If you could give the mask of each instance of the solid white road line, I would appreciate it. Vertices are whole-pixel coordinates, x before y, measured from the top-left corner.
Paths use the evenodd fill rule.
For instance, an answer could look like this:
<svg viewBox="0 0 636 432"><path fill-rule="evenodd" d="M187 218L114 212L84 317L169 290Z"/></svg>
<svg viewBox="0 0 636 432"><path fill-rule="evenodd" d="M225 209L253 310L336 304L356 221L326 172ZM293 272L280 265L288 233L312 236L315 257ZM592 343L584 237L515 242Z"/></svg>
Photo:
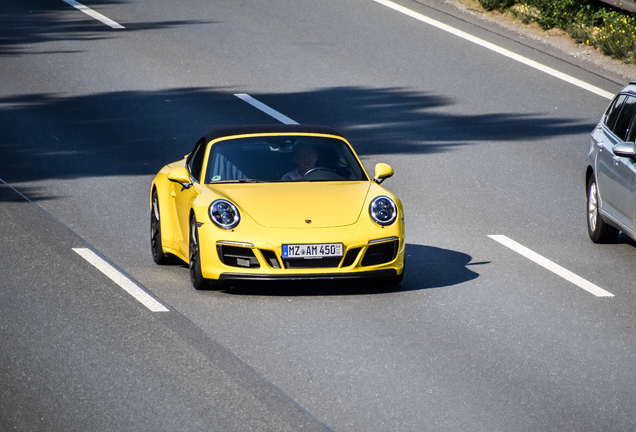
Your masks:
<svg viewBox="0 0 636 432"><path fill-rule="evenodd" d="M256 108L274 118L282 123L287 124L300 124L293 120L288 117L257 100L251 96L247 94L235 94L235 96Z"/></svg>
<svg viewBox="0 0 636 432"><path fill-rule="evenodd" d="M150 310L153 312L167 312L170 310L150 296L138 286L101 258L91 250L86 248L73 248L74 251L99 270Z"/></svg>
<svg viewBox="0 0 636 432"><path fill-rule="evenodd" d="M125 27L110 19L101 14L78 2L74 0L61 0L97 20L109 26L114 29L124 29Z"/></svg>
<svg viewBox="0 0 636 432"><path fill-rule="evenodd" d="M592 283L538 254L513 240L503 235L489 235L490 238L509 248L563 278L585 290L598 297L614 297L614 295Z"/></svg>
<svg viewBox="0 0 636 432"><path fill-rule="evenodd" d="M597 87L549 67L503 48L438 21L421 14L388 0L373 0L376 2L418 20L488 49L548 74L574 85L608 99L613 99L614 94Z"/></svg>

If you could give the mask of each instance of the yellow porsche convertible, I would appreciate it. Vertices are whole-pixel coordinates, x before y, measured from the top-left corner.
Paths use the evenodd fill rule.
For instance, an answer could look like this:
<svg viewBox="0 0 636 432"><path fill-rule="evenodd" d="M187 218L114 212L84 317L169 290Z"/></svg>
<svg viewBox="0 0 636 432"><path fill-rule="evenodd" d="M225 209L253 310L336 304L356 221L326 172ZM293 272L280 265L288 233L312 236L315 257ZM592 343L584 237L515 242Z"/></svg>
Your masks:
<svg viewBox="0 0 636 432"><path fill-rule="evenodd" d="M212 130L197 142L192 151L184 159L164 166L153 180L151 191L151 249L154 261L159 264L173 262L175 257L189 264L191 280L196 289L206 289L225 282L252 280L351 279L371 279L390 284L400 284L404 270L404 213L400 200L379 184L394 173L392 168L383 162L376 165L374 178L370 178L348 141L335 131L324 127L295 125L270 125L266 126L247 126Z"/></svg>

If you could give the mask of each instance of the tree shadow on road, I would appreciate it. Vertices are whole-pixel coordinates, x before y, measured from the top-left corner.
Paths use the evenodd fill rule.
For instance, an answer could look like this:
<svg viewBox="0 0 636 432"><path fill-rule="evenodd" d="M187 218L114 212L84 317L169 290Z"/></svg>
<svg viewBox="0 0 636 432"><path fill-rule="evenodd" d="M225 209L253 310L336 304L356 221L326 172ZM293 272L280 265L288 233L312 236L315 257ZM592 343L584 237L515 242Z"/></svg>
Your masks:
<svg viewBox="0 0 636 432"><path fill-rule="evenodd" d="M0 178L12 183L91 177L153 175L165 164L180 158L191 150L198 138L213 127L259 123L277 123L273 119L236 98L232 94L246 91L241 84L240 88L212 87L169 88L149 91L133 90L66 96L55 94L26 93L0 97ZM361 156L453 152L484 141L516 142L589 133L594 124L541 112L498 112L462 114L448 107L458 103L445 95L398 87L372 88L357 86L340 86L299 92L251 94L264 103L303 124L320 123L342 131ZM194 20L157 22L127 23L125 33L114 31L59 0L24 0L8 3L0 12L0 56L43 55L47 50L70 46L80 49L77 44L50 45L49 43L124 37L131 32L156 31L191 25L213 25L218 23ZM90 4L106 7L123 3L127 0L101 0ZM63 73L72 75L81 71L69 69ZM32 200L43 198L33 195Z"/></svg>
<svg viewBox="0 0 636 432"><path fill-rule="evenodd" d="M260 112L233 96L232 90L224 88L182 88L157 91L124 91L69 97L47 94L25 94L0 98L0 178L10 182L18 182L89 177L153 175L165 164L181 158L191 150L195 142L211 128L256 123L276 123L274 119ZM508 113L473 115L452 114L438 109L454 103L446 97L403 89L387 88L337 87L299 93L258 95L259 99L285 114L290 114L302 123L311 123L320 118L322 124L341 130L361 156L412 154L426 154L460 151L462 147L478 144L482 141L504 141L509 143L589 132L593 126L577 120L537 115ZM349 109L337 112L343 106Z"/></svg>
<svg viewBox="0 0 636 432"><path fill-rule="evenodd" d="M17 55L52 53L51 51L37 52L39 46L48 42L65 41L92 41L123 36L122 32L115 30L82 13L60 0L21 0L17 2L7 2L0 12L0 56L19 56ZM145 22L125 22L126 33L133 31L157 30L186 25L211 23L198 20L192 20L177 21ZM118 0L102 0L98 5L91 3L92 7L124 3ZM52 51L58 53L72 53L75 51Z"/></svg>

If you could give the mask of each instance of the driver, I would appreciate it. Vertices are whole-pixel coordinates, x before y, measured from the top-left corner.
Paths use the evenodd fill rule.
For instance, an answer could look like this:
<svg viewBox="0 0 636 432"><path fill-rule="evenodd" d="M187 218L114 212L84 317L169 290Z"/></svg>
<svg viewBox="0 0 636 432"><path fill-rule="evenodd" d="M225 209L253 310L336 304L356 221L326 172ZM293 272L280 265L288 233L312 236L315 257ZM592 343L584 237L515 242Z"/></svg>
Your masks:
<svg viewBox="0 0 636 432"><path fill-rule="evenodd" d="M314 168L318 157L318 155L314 149L308 144L302 144L295 150L294 161L297 165L296 169L285 174L282 178L283 181L297 180L301 179L306 172Z"/></svg>

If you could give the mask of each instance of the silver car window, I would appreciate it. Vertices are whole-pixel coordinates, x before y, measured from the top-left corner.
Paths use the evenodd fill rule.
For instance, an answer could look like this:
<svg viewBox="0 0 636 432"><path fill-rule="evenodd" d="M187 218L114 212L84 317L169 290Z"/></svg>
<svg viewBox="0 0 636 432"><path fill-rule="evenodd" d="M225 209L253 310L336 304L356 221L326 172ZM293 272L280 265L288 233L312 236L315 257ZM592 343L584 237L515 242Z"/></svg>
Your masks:
<svg viewBox="0 0 636 432"><path fill-rule="evenodd" d="M619 116L616 122L616 124L613 130L617 137L624 141L626 140L632 121L636 112L636 97L628 96L625 100Z"/></svg>
<svg viewBox="0 0 636 432"><path fill-rule="evenodd" d="M613 131L616 124L617 119L619 115L627 95L618 95L608 109L605 116L604 123L609 129Z"/></svg>
<svg viewBox="0 0 636 432"><path fill-rule="evenodd" d="M631 142L632 142L636 141L636 116L634 116L628 130L628 134L626 140L626 141Z"/></svg>

